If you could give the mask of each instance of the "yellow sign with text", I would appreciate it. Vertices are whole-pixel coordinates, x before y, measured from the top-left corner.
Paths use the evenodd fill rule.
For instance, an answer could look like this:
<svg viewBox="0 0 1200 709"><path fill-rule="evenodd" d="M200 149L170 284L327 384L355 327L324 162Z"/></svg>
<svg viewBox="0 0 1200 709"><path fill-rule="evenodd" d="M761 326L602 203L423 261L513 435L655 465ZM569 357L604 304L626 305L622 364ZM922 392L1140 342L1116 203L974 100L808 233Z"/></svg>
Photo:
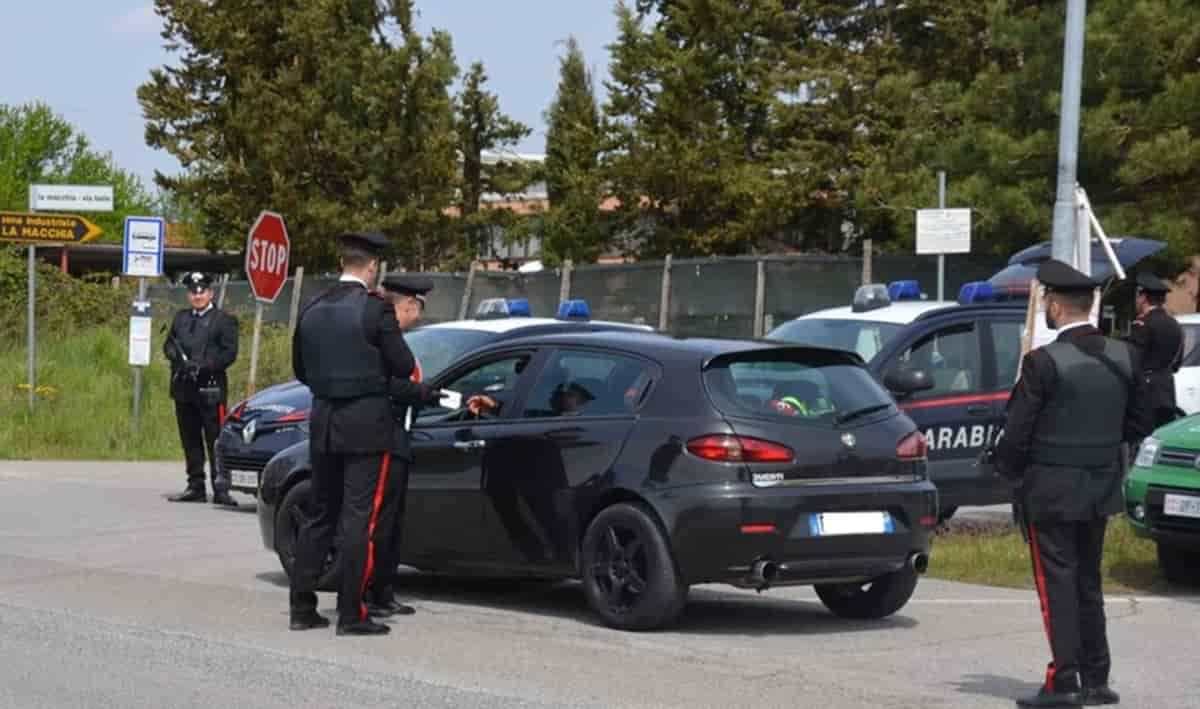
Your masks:
<svg viewBox="0 0 1200 709"><path fill-rule="evenodd" d="M79 216L38 213L0 212L0 242L28 244L47 244L80 243L93 240L104 232L99 226Z"/></svg>

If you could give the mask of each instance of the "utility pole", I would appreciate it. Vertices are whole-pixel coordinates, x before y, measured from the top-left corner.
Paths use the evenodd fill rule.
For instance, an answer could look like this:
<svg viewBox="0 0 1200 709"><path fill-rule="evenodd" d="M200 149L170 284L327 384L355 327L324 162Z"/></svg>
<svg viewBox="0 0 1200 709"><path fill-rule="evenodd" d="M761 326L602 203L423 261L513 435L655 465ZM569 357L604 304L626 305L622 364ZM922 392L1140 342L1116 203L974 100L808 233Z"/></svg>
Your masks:
<svg viewBox="0 0 1200 709"><path fill-rule="evenodd" d="M1052 257L1073 266L1075 262L1077 232L1075 228L1076 208L1077 159L1078 153L1083 56L1086 10L1086 0L1068 0L1064 49L1057 190L1053 219Z"/></svg>

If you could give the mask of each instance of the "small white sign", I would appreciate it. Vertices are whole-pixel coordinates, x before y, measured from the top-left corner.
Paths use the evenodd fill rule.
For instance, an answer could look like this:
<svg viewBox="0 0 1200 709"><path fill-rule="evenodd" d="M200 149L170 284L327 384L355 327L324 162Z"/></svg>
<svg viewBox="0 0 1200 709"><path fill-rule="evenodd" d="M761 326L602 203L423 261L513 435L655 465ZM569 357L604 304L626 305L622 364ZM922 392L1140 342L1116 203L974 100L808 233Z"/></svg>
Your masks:
<svg viewBox="0 0 1200 709"><path fill-rule="evenodd" d="M129 361L130 366L150 366L152 318L144 316L132 316L130 320ZM138 303L134 306L143 305L148 309L149 303Z"/></svg>
<svg viewBox="0 0 1200 709"><path fill-rule="evenodd" d="M971 249L971 210L966 208L960 209L925 209L917 211L916 240L916 254L940 254L969 253Z"/></svg>
<svg viewBox="0 0 1200 709"><path fill-rule="evenodd" d="M451 410L457 410L461 408L463 398L461 393L453 390L441 390L441 395L439 399L439 405L444 408Z"/></svg>
<svg viewBox="0 0 1200 709"><path fill-rule="evenodd" d="M114 210L114 195L112 186L50 185L29 185L29 206L31 211L61 211L72 212L79 211L110 212Z"/></svg>
<svg viewBox="0 0 1200 709"><path fill-rule="evenodd" d="M165 223L163 219L150 217L127 217L124 226L124 275L139 277L157 277L162 276Z"/></svg>

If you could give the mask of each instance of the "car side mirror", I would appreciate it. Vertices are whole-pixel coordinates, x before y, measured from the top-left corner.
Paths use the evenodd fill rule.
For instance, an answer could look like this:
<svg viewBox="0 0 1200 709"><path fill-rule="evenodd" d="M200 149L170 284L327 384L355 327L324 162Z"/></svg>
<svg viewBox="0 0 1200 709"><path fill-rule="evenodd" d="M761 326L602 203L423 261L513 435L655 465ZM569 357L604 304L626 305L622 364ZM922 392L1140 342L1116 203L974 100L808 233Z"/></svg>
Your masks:
<svg viewBox="0 0 1200 709"><path fill-rule="evenodd" d="M907 369L901 368L889 371L884 378L884 385L892 394L898 398L908 397L917 392L929 390L935 386L929 374L923 370L917 369Z"/></svg>

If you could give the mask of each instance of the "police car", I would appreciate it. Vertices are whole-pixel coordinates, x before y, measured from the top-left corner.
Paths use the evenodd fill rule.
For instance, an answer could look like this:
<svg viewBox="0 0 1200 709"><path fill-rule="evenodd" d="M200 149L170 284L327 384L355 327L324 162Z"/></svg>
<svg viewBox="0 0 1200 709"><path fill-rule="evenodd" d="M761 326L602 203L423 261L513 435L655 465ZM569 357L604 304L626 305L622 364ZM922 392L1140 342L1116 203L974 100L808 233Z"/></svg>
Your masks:
<svg viewBox="0 0 1200 709"><path fill-rule="evenodd" d="M533 317L527 299L485 299L478 307L475 319L425 325L405 334L405 339L416 357L423 380L435 377L461 357L485 345L512 338L561 332L580 332L614 330L651 331L649 326L592 320L587 303L581 299L562 302L555 318ZM275 453L309 437L308 422L312 404L311 391L303 384L294 380L264 390L237 404L227 417L214 447L217 467L228 473L235 491L257 496L260 474Z"/></svg>
<svg viewBox="0 0 1200 709"><path fill-rule="evenodd" d="M980 452L1002 432L1010 390L1018 374L1027 297L982 281L963 285L957 301L925 301L917 281L898 281L886 286L879 284L864 286L856 292L852 305L815 312L782 324L767 334L768 339L855 351L865 360L870 371L892 393L901 408L915 421L927 440L930 477L939 489L941 518L949 518L959 506L999 504L1011 500L1008 484L975 464Z"/></svg>

